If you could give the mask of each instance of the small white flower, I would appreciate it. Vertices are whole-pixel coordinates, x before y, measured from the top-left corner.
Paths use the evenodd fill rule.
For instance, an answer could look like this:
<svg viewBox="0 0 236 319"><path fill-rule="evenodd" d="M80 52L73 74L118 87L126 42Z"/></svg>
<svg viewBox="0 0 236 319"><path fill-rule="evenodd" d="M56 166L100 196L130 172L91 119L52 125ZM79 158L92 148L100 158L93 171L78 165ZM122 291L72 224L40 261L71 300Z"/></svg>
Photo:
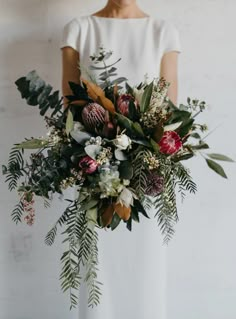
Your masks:
<svg viewBox="0 0 236 319"><path fill-rule="evenodd" d="M131 146L132 142L132 140L125 134L120 134L122 135L118 135L113 141L114 145L119 149L121 150L125 150L129 147Z"/></svg>
<svg viewBox="0 0 236 319"><path fill-rule="evenodd" d="M144 88L142 87L141 89L137 89L135 86L133 89L133 93L135 98L140 106L142 98L144 92Z"/></svg>
<svg viewBox="0 0 236 319"><path fill-rule="evenodd" d="M78 121L74 121L74 130L79 130L80 131L84 129L84 126Z"/></svg>

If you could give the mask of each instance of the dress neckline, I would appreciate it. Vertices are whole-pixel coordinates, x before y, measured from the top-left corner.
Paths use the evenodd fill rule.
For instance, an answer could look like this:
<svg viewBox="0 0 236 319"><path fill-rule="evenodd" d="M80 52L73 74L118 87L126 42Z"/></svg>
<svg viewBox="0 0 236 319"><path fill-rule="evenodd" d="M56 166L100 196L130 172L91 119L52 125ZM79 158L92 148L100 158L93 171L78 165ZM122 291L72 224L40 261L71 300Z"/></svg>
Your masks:
<svg viewBox="0 0 236 319"><path fill-rule="evenodd" d="M147 16L139 18L120 18L108 17L104 17L93 15L89 15L88 17L94 18L99 20L108 21L123 21L121 22L126 21L141 21L139 20L147 21L152 18L150 17L152 16Z"/></svg>

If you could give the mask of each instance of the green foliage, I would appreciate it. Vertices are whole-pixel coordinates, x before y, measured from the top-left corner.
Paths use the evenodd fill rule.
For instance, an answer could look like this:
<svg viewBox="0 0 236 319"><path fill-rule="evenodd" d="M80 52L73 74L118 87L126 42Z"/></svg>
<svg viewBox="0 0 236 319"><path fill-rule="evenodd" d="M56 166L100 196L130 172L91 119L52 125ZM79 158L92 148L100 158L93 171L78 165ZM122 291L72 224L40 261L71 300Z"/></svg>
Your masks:
<svg viewBox="0 0 236 319"><path fill-rule="evenodd" d="M132 181L133 188L134 188L136 193L141 200L142 202L143 197L144 197L147 185L147 168L143 160L144 156L149 154L147 150L140 148L142 149L139 148L137 152L136 157L133 159L132 164L135 169L134 170Z"/></svg>
<svg viewBox="0 0 236 319"><path fill-rule="evenodd" d="M17 225L19 221L20 222L21 222L21 218L24 212L24 209L23 204L20 200L18 204L17 204L12 212L11 217L12 215L12 219Z"/></svg>
<svg viewBox="0 0 236 319"><path fill-rule="evenodd" d="M232 162L234 162L234 160L229 157L222 154L215 153L211 153L209 154L205 154L212 159L223 161Z"/></svg>
<svg viewBox="0 0 236 319"><path fill-rule="evenodd" d="M56 92L51 93L52 87L46 84L38 75L34 69L33 71L29 72L26 77L22 77L15 81L16 86L21 93L22 98L26 100L27 104L33 106L38 106L40 111L40 116L44 116L49 109L53 109L51 116L53 116L59 112L61 112L62 107L63 103L62 102L63 98L59 98L59 91L54 91Z"/></svg>
<svg viewBox="0 0 236 319"><path fill-rule="evenodd" d="M195 193L197 189L196 185L193 181L187 169L180 163L172 163L172 165L162 158L162 169L164 180L164 188L162 194L158 195L154 202L157 213L154 215L158 217L158 223L164 237L164 242L166 245L175 233L174 227L178 220L178 216L176 202L176 195L175 191L177 186L179 191L181 195L182 200L184 199L186 191L191 193Z"/></svg>
<svg viewBox="0 0 236 319"><path fill-rule="evenodd" d="M82 279L81 274L81 266L86 267L86 275L84 279L87 282L89 294L89 306L93 307L99 303L99 296L101 295L100 288L101 283L97 279L97 270L98 258L97 260L98 250L97 245L98 237L94 227L91 227L91 223L86 219L86 211L82 210L78 200L77 200L67 209L66 218L61 220L61 223L66 224L66 230L62 233L66 235L66 237L63 241L64 243L69 242L69 248L67 252L63 254L61 260L63 265L60 277L62 284L62 290L65 292L69 290L70 294L71 308L76 306L78 297L75 295L74 290L78 290Z"/></svg>
<svg viewBox="0 0 236 319"><path fill-rule="evenodd" d="M174 227L178 220L178 218L176 202L175 185L172 171L166 171L164 177L164 188L162 194L158 195L154 202L157 210L155 217L157 217L158 224L162 233L164 237L163 241L166 245L175 233Z"/></svg>
<svg viewBox="0 0 236 319"><path fill-rule="evenodd" d="M224 171L224 170L221 165L214 161L210 159L206 159L207 165L214 171L221 176L225 178L227 178L227 176L225 172Z"/></svg>
<svg viewBox="0 0 236 319"><path fill-rule="evenodd" d="M13 147L10 152L8 162L8 166L6 171L5 169L6 178L5 182L8 183L8 187L10 191L11 191L17 187L17 183L21 176L22 177L23 176L24 164L24 160L22 156L23 152L23 150L16 148L18 147ZM15 144L16 146L18 145L16 144Z"/></svg>
<svg viewBox="0 0 236 319"><path fill-rule="evenodd" d="M142 96L141 102L140 105L140 110L143 114L146 111L149 106L152 94L153 88L153 83L154 85L153 81L148 85L147 85Z"/></svg>

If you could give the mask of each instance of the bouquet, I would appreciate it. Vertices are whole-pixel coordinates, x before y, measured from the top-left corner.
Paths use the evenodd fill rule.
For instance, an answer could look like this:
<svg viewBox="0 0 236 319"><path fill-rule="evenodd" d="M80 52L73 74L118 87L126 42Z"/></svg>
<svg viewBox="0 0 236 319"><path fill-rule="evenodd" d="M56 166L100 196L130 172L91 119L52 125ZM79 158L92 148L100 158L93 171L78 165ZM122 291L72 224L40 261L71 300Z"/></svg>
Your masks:
<svg viewBox="0 0 236 319"><path fill-rule="evenodd" d="M59 91L52 92L52 87L45 83L34 70L15 82L22 97L30 105L39 107L40 113L44 118L48 132L46 138L27 138L23 141L14 145L10 153L8 165L1 166L10 190L17 189L20 199L12 213L13 221L17 223L23 220L31 226L35 219L34 201L36 196L43 198L45 206L49 206L54 193L62 194L67 187L74 187L77 191L74 200L67 199L68 205L64 212L46 236L45 241L49 246L53 244L59 226L64 226L63 232L68 248L62 255L61 287L64 292L69 290L71 307L75 307L77 303L77 291L83 279L81 275L81 267L84 266L86 270L84 279L88 288L88 305L93 307L99 303L102 283L97 279L98 253L98 235L97 228L115 230L123 221L130 232L137 222L142 222L142 218L150 218L148 211L153 206L156 211L155 215L166 244L174 234L174 226L178 219L176 200L177 191L184 198L186 192L195 193L197 189L188 169L183 163L200 152L209 167L226 179L224 170L217 161L233 161L228 157L220 154L203 152L209 148L203 135L208 126L196 122L197 115L206 109L206 102L188 98L186 105L175 106L167 96L169 83L162 78L153 79L149 84L145 81L134 87L130 86L125 78L116 78L116 63L106 64L112 53L100 48L99 52L91 57L91 69L100 70L99 80L82 80L80 84L69 82L73 95L67 96L68 106L63 108L63 97L59 98Z"/></svg>

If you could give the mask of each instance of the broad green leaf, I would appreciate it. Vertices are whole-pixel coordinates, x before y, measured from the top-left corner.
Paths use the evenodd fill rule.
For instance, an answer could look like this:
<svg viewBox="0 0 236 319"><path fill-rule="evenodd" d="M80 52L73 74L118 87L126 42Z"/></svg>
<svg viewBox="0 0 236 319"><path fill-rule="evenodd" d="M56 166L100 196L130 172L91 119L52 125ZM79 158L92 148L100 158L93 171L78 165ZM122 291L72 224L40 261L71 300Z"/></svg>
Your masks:
<svg viewBox="0 0 236 319"><path fill-rule="evenodd" d="M132 126L136 133L139 133L137 134L143 137L145 136L145 135L141 126L138 122L134 122L132 125Z"/></svg>
<svg viewBox="0 0 236 319"><path fill-rule="evenodd" d="M119 166L118 170L119 168L120 178L123 179L128 179L130 180L133 176L133 168L130 162L128 161L122 161L119 165Z"/></svg>
<svg viewBox="0 0 236 319"><path fill-rule="evenodd" d="M231 162L235 162L235 161L227 156L226 156L222 154L214 153L210 153L212 154L206 154L207 156L213 159L223 161Z"/></svg>
<svg viewBox="0 0 236 319"><path fill-rule="evenodd" d="M150 142L153 149L155 153L159 153L159 146L156 141L151 138L150 137Z"/></svg>
<svg viewBox="0 0 236 319"><path fill-rule="evenodd" d="M139 215L138 211L137 211L136 207L132 206L131 207L131 216L134 221L139 222L140 222Z"/></svg>
<svg viewBox="0 0 236 319"><path fill-rule="evenodd" d="M97 207L93 207L93 208L88 209L86 213L86 216L87 220L92 222L96 224L97 224L97 218L98 216Z"/></svg>
<svg viewBox="0 0 236 319"><path fill-rule="evenodd" d="M93 199L89 199L91 200L82 203L80 207L80 209L81 211L88 210L95 207L98 203L100 201Z"/></svg>
<svg viewBox="0 0 236 319"><path fill-rule="evenodd" d="M114 213L111 224L110 223L111 230L114 230L119 224L121 220L121 219L117 213Z"/></svg>
<svg viewBox="0 0 236 319"><path fill-rule="evenodd" d="M209 148L208 144L207 144L203 142L202 142L197 145L193 145L189 146L191 147L191 149L195 150L208 149L209 149Z"/></svg>
<svg viewBox="0 0 236 319"><path fill-rule="evenodd" d="M145 89L143 94L142 97L140 105L140 110L142 113L145 112L150 104L151 96L152 96L153 86L153 80Z"/></svg>
<svg viewBox="0 0 236 319"><path fill-rule="evenodd" d="M151 147L150 142L147 141L147 140L135 138L132 138L132 142L142 145L149 147Z"/></svg>
<svg viewBox="0 0 236 319"><path fill-rule="evenodd" d="M71 130L72 130L74 125L73 120L73 115L71 111L69 109L68 111L66 123L66 133L68 136Z"/></svg>
<svg viewBox="0 0 236 319"><path fill-rule="evenodd" d="M49 142L47 140L39 139L30 139L32 140L28 140L16 145L15 147L19 149L19 148L28 149L37 149L45 147Z"/></svg>
<svg viewBox="0 0 236 319"><path fill-rule="evenodd" d="M115 113L115 114L117 118L119 123L124 127L130 131L132 131L132 126L133 122L130 119L123 115L118 113Z"/></svg>
<svg viewBox="0 0 236 319"><path fill-rule="evenodd" d="M210 159L206 159L206 161L209 167L214 171L221 176L225 178L227 178L226 174L225 173L223 168L219 164L214 161Z"/></svg>

